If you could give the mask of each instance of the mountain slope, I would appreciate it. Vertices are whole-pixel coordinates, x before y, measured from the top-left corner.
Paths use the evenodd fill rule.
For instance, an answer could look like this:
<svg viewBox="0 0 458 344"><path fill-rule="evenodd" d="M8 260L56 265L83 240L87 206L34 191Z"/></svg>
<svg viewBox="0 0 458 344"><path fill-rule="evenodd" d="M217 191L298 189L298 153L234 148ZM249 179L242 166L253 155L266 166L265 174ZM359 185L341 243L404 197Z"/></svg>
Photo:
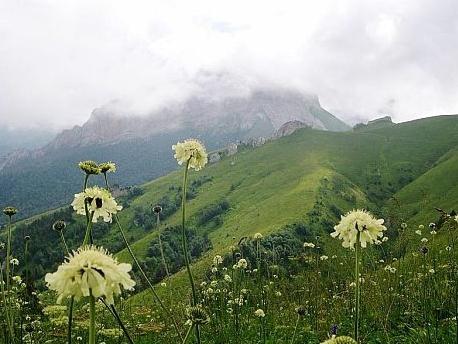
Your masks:
<svg viewBox="0 0 458 344"><path fill-rule="evenodd" d="M228 252L230 246L236 244L240 238L259 232L268 235L296 223L306 224L305 236L321 235L326 242L330 230L341 214L355 207L364 207L386 218L389 226L400 220L398 214L391 219L389 207L394 196L407 206L405 221L410 218L425 222L427 218L415 219L419 201L424 209L428 209L427 216L434 214L433 207L456 208L458 157L456 153L458 145L458 116L443 116L398 124L391 127L357 132L336 133L303 128L290 135L256 148L247 147L198 172L190 172L190 199L188 203L188 227L196 238L195 266L198 272L209 264L209 260L214 254ZM164 235L172 228L180 223L179 200L182 169L141 186L141 192L119 198L124 207L120 217L134 250L146 268L157 281L162 277L156 249L158 233L150 205L161 204L164 210L164 226L160 229ZM42 240L31 244L33 261L40 261L42 271L52 269L61 255L60 248L48 244L58 242L59 237L49 229L55 219L62 217L69 223L66 233L70 247L75 247L81 240L84 229L83 217L77 216L68 208L44 217L35 224L17 226L19 232ZM103 224L95 227L96 241L117 253L119 258L126 261L130 259L121 242L116 227ZM165 243L166 256L172 261L174 252L172 246L179 238ZM339 243L331 241L329 247L337 247ZM80 182L74 187L81 188ZM20 237L16 244L21 245Z"/></svg>
<svg viewBox="0 0 458 344"><path fill-rule="evenodd" d="M205 141L209 150L225 147L230 143L253 138L270 138L282 124L291 120L299 120L307 125L318 129L339 131L348 129L348 126L322 108L317 97L287 90L258 90L247 96L212 99L201 97L194 97L182 103L172 105L145 116L126 116L108 108L96 109L87 123L64 131L45 147L32 151L22 151L13 153L5 159L0 159L0 207L13 204L22 209L22 216L28 216L66 203L74 192L78 190L79 173L74 167L79 161L89 159L100 160L115 160L120 167L115 182L123 185L138 184L165 174L176 168L170 153L170 146L177 141L192 136Z"/></svg>

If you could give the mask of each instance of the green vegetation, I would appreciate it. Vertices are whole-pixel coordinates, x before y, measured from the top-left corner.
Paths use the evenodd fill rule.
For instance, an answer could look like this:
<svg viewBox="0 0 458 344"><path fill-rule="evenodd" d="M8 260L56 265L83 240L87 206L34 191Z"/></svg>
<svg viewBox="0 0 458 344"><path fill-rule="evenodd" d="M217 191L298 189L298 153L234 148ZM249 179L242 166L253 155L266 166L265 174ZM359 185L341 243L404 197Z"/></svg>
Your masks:
<svg viewBox="0 0 458 344"><path fill-rule="evenodd" d="M301 129L291 135L253 149L245 149L197 172L191 170L187 198L187 236L193 272L202 306L211 319L210 323L201 326L203 343L233 343L318 343L328 337L332 324L338 324L339 334L353 335L354 254L329 235L342 214L354 208L365 208L386 222L388 242L362 250L361 343L454 343L456 339L456 293L458 276L456 243L458 226L453 216L458 207L458 116L442 116L384 127L341 133ZM177 318L183 332L189 328L183 325L188 317L185 312L191 297L180 241L182 188L182 170L145 184L117 199L124 207L120 214L120 222L143 270L153 282L159 282L157 292ZM62 260L63 251L58 234L49 229L56 219L67 221L65 236L69 247L76 250L84 235L86 219L65 208L17 224L14 229L13 250L23 261L24 235L30 235L30 279L40 291L43 287L43 273L55 270ZM133 268L138 291L117 304L136 343L179 342L171 324L162 314L137 268ZM94 241L115 253L120 262L133 262L115 225L99 224L93 228ZM118 326L106 309L98 309L97 319L103 319L106 329ZM76 309L76 320L86 319L87 311L80 303ZM152 206L162 205L161 223L158 227ZM53 334L65 334L66 321L52 327ZM170 272L173 276L167 278L161 255L161 246ZM40 296L43 302L53 302L55 296L44 292ZM247 269L233 268L242 258L247 260ZM86 339L86 327L81 326L74 332ZM101 333L107 343L123 342ZM51 326L47 323L64 315L48 317L42 326ZM254 313L261 308L267 316L258 318ZM222 263L213 263L216 255L222 255ZM303 242L313 243L314 247L304 248ZM298 314L295 307L303 307L303 314ZM261 233L262 239L254 239L254 233ZM427 227L430 222L437 224L434 228Z"/></svg>

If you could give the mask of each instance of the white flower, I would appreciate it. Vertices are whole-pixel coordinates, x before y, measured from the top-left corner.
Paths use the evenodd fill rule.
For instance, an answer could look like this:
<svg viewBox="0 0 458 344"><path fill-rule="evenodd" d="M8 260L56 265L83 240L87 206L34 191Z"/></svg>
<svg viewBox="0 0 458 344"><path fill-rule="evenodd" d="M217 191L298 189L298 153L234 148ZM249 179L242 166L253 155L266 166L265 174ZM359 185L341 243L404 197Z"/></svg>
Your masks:
<svg viewBox="0 0 458 344"><path fill-rule="evenodd" d="M431 235L435 235L438 233L434 230L433 230L431 231L430 232Z"/></svg>
<svg viewBox="0 0 458 344"><path fill-rule="evenodd" d="M175 152L174 157L177 161L179 165L185 164L189 161L188 168L193 168L197 171L201 170L208 162L208 157L204 146L198 140L194 139L188 139L183 142L179 142L175 145L172 146L172 148Z"/></svg>
<svg viewBox="0 0 458 344"><path fill-rule="evenodd" d="M229 283L232 282L232 278L228 275L227 274L224 276L224 280Z"/></svg>
<svg viewBox="0 0 458 344"><path fill-rule="evenodd" d="M45 280L49 289L54 290L58 293L57 303L59 303L65 298L73 296L78 300L82 297L93 295L96 298L104 296L108 304L114 304L113 296L121 293L121 285L125 290L130 290L134 287L135 283L128 274L132 268L131 264L122 263L118 263L116 259L104 249L93 246L85 246L70 254L66 261L59 266L57 272L45 274Z"/></svg>
<svg viewBox="0 0 458 344"><path fill-rule="evenodd" d="M238 261L236 266L238 267L236 268L246 269L248 265L247 261L245 260L247 259L243 259L243 258Z"/></svg>
<svg viewBox="0 0 458 344"><path fill-rule="evenodd" d="M255 316L259 317L260 318L264 318L265 316L265 312L261 309L257 309L255 312Z"/></svg>
<svg viewBox="0 0 458 344"><path fill-rule="evenodd" d="M427 238L423 238L422 237L421 242L424 243L428 242L428 239Z"/></svg>
<svg viewBox="0 0 458 344"><path fill-rule="evenodd" d="M213 263L215 266L219 265L223 263L223 259L221 255L216 255L213 259Z"/></svg>
<svg viewBox="0 0 458 344"><path fill-rule="evenodd" d="M320 255L320 260L323 261L328 260L328 256L324 255L322 255L321 257Z"/></svg>
<svg viewBox="0 0 458 344"><path fill-rule="evenodd" d="M96 187L89 187L83 192L76 194L74 200L71 205L76 212L80 215L85 215L85 202L86 200L89 213L93 213L92 223L97 223L98 218L102 217L105 222L112 222L112 215L115 214L122 209L122 206L118 205L108 190Z"/></svg>
<svg viewBox="0 0 458 344"><path fill-rule="evenodd" d="M415 232L416 234L421 236L422 234L421 230L416 230Z"/></svg>
<svg viewBox="0 0 458 344"><path fill-rule="evenodd" d="M263 238L263 235L260 233L255 233L253 237L255 240L259 240Z"/></svg>
<svg viewBox="0 0 458 344"><path fill-rule="evenodd" d="M11 259L10 260L10 264L14 266L18 266L19 264L19 263L18 259L14 258L13 258Z"/></svg>
<svg viewBox="0 0 458 344"><path fill-rule="evenodd" d="M304 242L303 247L306 248L315 248L315 244L314 243Z"/></svg>
<svg viewBox="0 0 458 344"><path fill-rule="evenodd" d="M98 167L100 168L101 173L103 173L112 172L112 173L116 172L116 167L115 163L111 162L100 163Z"/></svg>
<svg viewBox="0 0 458 344"><path fill-rule="evenodd" d="M364 210L354 210L341 217L340 223L334 227L335 232L331 233L331 237L342 239L342 246L348 248L354 248L357 238L358 230L360 233L360 241L361 247L366 248L367 243L371 244L375 242L379 237L383 237L383 231L386 231L386 227L383 226L384 220L375 218L368 212Z"/></svg>
<svg viewBox="0 0 458 344"><path fill-rule="evenodd" d="M458 216L457 214L454 218L457 223L458 223Z"/></svg>

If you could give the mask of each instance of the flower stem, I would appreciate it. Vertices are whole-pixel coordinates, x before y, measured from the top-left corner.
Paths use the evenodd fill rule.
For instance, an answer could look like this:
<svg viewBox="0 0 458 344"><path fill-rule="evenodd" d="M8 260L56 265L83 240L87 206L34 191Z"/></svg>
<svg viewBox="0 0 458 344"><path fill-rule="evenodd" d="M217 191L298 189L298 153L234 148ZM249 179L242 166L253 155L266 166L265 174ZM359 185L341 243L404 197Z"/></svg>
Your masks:
<svg viewBox="0 0 458 344"><path fill-rule="evenodd" d="M10 319L10 315L9 308L6 296L3 279L3 268L1 262L0 265L0 278L1 292L3 300L3 302L5 306L4 308L5 312L5 316L9 332L10 332L11 340L13 340L14 333Z"/></svg>
<svg viewBox="0 0 458 344"><path fill-rule="evenodd" d="M114 214L114 218L116 223L125 245L131 257L138 269L140 273L148 285L153 294L154 297L166 315L166 316L170 318L174 327L175 331L181 340L183 338L181 332L179 331L177 323L173 315L167 308L159 297L154 288L151 282L146 275L133 252L128 242L121 225L117 214ZM106 173L104 173L104 178L107 191L110 190L108 181Z"/></svg>
<svg viewBox="0 0 458 344"><path fill-rule="evenodd" d="M298 315L297 318L295 325L295 326L291 342L291 344L295 343L294 342L295 337L298 325L300 319L300 315Z"/></svg>
<svg viewBox="0 0 458 344"><path fill-rule="evenodd" d="M91 212L90 216L89 214L89 219L87 225L86 231L82 246L84 246L88 244L89 238L90 240L93 224L92 220L94 215L94 212Z"/></svg>
<svg viewBox="0 0 458 344"><path fill-rule="evenodd" d="M354 336L357 343L359 343L359 327L360 305L360 287L359 268L359 264L360 242L360 231L357 229L358 230L357 235L355 251L355 282L356 286L355 291L355 313L354 332Z"/></svg>
<svg viewBox="0 0 458 344"><path fill-rule="evenodd" d="M191 332L194 326L194 324L192 324L189 328L182 342L182 344L185 344L186 343Z"/></svg>
<svg viewBox="0 0 458 344"><path fill-rule="evenodd" d="M159 245L161 256L162 262L164 266L166 274L166 277L169 277L169 273L167 264L165 258L162 242L161 238L161 234L159 230L160 220L160 216L158 212L157 217L157 223L156 227L158 231L158 235Z"/></svg>
<svg viewBox="0 0 458 344"><path fill-rule="evenodd" d="M89 344L94 344L96 343L95 338L95 299L93 295L92 296L92 291L90 291L90 317L89 336Z"/></svg>
<svg viewBox="0 0 458 344"><path fill-rule="evenodd" d="M67 254L68 256L69 254L70 253L66 242L64 236L62 229L60 232L61 238L62 241Z"/></svg>
<svg viewBox="0 0 458 344"><path fill-rule="evenodd" d="M182 335L178 328L177 323L173 315L167 308L159 297L154 288L151 282L146 275L133 252L127 240L119 220L118 216L114 213L114 218L123 240L126 247L131 257L138 269L140 273L148 285L153 294L154 297L166 315L166 316L170 318L172 322L176 332L182 340Z"/></svg>
<svg viewBox="0 0 458 344"><path fill-rule="evenodd" d="M190 266L188 251L187 247L186 232L185 226L186 208L186 194L188 174L189 164L190 159L188 159L185 168L183 181L182 196L182 246L186 267L187 273L190 281L192 292L192 306L195 306L197 303L197 296L196 292L193 278Z"/></svg>
<svg viewBox="0 0 458 344"><path fill-rule="evenodd" d="M72 343L72 331L73 317L73 313L74 297L72 296L70 300L70 303L68 315L68 322L67 339L67 343L70 344Z"/></svg>

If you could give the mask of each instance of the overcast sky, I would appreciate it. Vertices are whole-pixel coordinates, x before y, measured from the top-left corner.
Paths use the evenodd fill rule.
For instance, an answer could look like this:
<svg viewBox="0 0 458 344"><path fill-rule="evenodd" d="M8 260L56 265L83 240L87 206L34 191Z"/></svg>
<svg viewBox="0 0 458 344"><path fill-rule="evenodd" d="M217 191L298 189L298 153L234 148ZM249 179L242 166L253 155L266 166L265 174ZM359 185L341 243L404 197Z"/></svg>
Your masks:
<svg viewBox="0 0 458 344"><path fill-rule="evenodd" d="M206 1L190 0L134 1L0 0L0 126L39 126L58 129L84 123L94 108L110 103L117 104L122 111L140 113L202 91L202 75L223 74L240 88L264 86L290 87L317 94L325 108L350 123L382 114L391 114L397 122L432 115L458 113L458 0L360 0L279 1L255 0Z"/></svg>

